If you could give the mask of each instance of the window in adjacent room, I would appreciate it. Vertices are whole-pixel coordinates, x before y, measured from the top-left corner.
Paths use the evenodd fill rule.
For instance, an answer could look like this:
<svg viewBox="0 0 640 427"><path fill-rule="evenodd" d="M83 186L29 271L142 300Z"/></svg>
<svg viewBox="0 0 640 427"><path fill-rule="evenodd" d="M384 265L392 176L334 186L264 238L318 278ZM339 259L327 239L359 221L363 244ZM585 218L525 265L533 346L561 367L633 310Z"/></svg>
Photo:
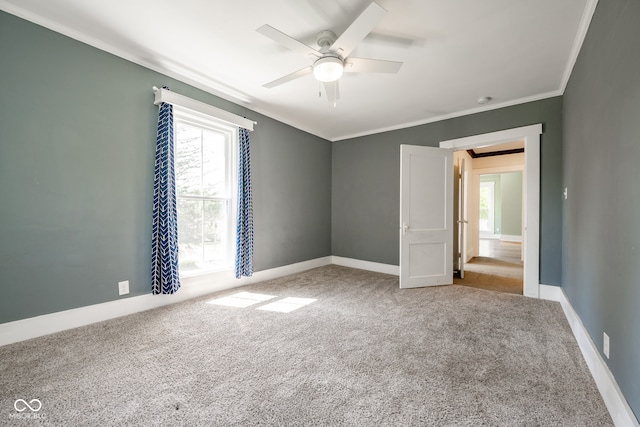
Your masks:
<svg viewBox="0 0 640 427"><path fill-rule="evenodd" d="M232 268L234 260L235 223L236 161L235 151L237 135L236 129L206 116L180 110L175 108L175 166L178 224L179 268L181 276Z"/></svg>
<svg viewBox="0 0 640 427"><path fill-rule="evenodd" d="M479 231L481 235L490 236L494 234L494 222L495 216L494 209L495 187L495 182L491 181L480 182L480 189L479 198L480 202L479 211Z"/></svg>

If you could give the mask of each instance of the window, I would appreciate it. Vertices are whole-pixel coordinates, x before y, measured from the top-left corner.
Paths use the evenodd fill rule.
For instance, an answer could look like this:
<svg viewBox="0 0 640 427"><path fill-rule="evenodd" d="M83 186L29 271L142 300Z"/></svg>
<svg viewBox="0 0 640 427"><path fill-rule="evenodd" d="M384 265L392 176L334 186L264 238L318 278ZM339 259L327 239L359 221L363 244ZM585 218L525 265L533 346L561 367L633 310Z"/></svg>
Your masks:
<svg viewBox="0 0 640 427"><path fill-rule="evenodd" d="M480 199L479 216L479 230L482 235L494 235L494 190L495 182L491 181L480 182L480 194L479 201Z"/></svg>
<svg viewBox="0 0 640 427"><path fill-rule="evenodd" d="M210 117L175 109L175 167L178 222L179 270L181 276L231 268L234 260L235 222L236 158L235 153L237 130L216 121Z"/></svg>

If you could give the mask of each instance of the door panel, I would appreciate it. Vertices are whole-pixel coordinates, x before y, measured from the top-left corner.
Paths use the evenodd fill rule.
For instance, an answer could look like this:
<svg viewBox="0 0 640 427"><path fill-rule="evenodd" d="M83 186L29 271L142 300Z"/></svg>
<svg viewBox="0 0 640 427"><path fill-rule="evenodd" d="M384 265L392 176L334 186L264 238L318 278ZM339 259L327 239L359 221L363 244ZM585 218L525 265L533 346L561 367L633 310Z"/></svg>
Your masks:
<svg viewBox="0 0 640 427"><path fill-rule="evenodd" d="M417 277L440 276L445 274L444 270L446 263L445 257L448 255L445 253L446 245L441 243L417 243L413 244L409 244L409 275L414 278Z"/></svg>
<svg viewBox="0 0 640 427"><path fill-rule="evenodd" d="M466 208L466 172L465 159L461 157L459 168L459 203L458 226L458 249L459 251L457 255L459 260L458 263L459 274L461 279L464 279L464 267L466 256L466 226L467 222L465 210Z"/></svg>
<svg viewBox="0 0 640 427"><path fill-rule="evenodd" d="M449 284L453 283L453 212L453 170L452 151L440 148L401 145L400 259L400 287L405 288Z"/></svg>
<svg viewBox="0 0 640 427"><path fill-rule="evenodd" d="M409 186L410 192L410 199L415 202L409 204L409 222L415 230L429 230L442 229L446 228L445 218L443 217L444 206L439 209L434 209L434 206L429 201L443 201L447 187L443 185L431 185L431 179L435 176L443 176L447 171L447 164L436 156L428 156L412 154L409 158L411 164L409 165L411 173Z"/></svg>

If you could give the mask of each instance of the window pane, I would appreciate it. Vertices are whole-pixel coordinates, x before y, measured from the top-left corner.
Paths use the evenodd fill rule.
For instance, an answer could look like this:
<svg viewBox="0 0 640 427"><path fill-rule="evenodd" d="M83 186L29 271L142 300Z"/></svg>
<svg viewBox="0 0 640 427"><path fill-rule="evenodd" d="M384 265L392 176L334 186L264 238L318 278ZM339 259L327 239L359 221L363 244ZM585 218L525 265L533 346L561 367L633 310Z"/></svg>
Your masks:
<svg viewBox="0 0 640 427"><path fill-rule="evenodd" d="M211 197L229 197L226 180L227 175L226 166L226 162L227 142L224 134L206 130L203 133L203 195Z"/></svg>
<svg viewBox="0 0 640 427"><path fill-rule="evenodd" d="M489 231L489 193L488 195L489 188L481 185L480 190L480 198L479 221L480 219L479 228L480 231Z"/></svg>
<svg viewBox="0 0 640 427"><path fill-rule="evenodd" d="M178 195L193 195L200 196L202 192L202 129L182 123L177 123L176 128L175 160L176 190Z"/></svg>
<svg viewBox="0 0 640 427"><path fill-rule="evenodd" d="M203 202L198 200L193 200L177 199L179 253L179 268L182 273L201 268L203 250L204 246L202 240L203 212Z"/></svg>
<svg viewBox="0 0 640 427"><path fill-rule="evenodd" d="M204 204L204 257L203 262L210 268L229 266L229 246L228 213L228 201L205 201Z"/></svg>
<svg viewBox="0 0 640 427"><path fill-rule="evenodd" d="M211 270L229 267L231 262L230 251L231 230L229 230L229 200L208 201L177 199L178 217L179 259L179 267L181 273L202 269Z"/></svg>

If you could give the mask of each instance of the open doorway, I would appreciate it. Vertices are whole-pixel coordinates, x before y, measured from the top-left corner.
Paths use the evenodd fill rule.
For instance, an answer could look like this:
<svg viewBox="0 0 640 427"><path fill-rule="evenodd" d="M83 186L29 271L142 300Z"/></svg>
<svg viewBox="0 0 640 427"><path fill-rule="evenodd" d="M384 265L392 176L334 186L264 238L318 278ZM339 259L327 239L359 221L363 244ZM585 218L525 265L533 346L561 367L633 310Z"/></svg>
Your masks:
<svg viewBox="0 0 640 427"><path fill-rule="evenodd" d="M524 164L524 141L515 141L509 143L491 146L476 150L459 151L453 154L458 167L458 179L454 181L454 192L458 197L458 218L453 219L465 227L459 226L457 239L461 248L468 247L464 252L464 259L460 259L454 284L523 295L523 273L524 267L522 246L523 234ZM466 207L463 212L460 207Z"/></svg>
<svg viewBox="0 0 640 427"><path fill-rule="evenodd" d="M510 171L512 172L484 173L479 173L478 204L478 250L474 257L469 260L466 267L467 273L464 279L458 284L517 294L523 294L523 263L522 244L523 228L522 224L523 214L523 171ZM505 163L514 162L514 166L523 166L518 156L508 155L512 159L507 159Z"/></svg>
<svg viewBox="0 0 640 427"><path fill-rule="evenodd" d="M479 213L480 168L483 173L499 174L516 171L520 171L522 178L522 205L521 242L505 242L504 238L500 243L517 243L519 247L509 252L516 257L519 248L520 259L523 263L523 278L522 293L527 296L539 297L539 184L540 162L540 136L542 129L541 125L528 126L441 142L439 147L454 149L454 174L467 183L468 201L458 203L457 208L463 207L462 227L464 235L453 255L455 267L457 258L464 272L466 261L480 256ZM521 148L511 148L520 152L500 153L504 156L483 155L493 159L491 167L482 164L485 160L473 158L468 150L473 149L476 153L484 151L509 151L507 147L498 147L502 144L516 142L524 146L525 152ZM500 159L517 156L522 159L521 165L516 168L505 164ZM465 157L463 174L458 175L460 162L456 157ZM478 188L477 197L470 190L471 188ZM494 238L496 233L494 220ZM466 179L461 178L466 173ZM479 164L473 166L474 161Z"/></svg>

